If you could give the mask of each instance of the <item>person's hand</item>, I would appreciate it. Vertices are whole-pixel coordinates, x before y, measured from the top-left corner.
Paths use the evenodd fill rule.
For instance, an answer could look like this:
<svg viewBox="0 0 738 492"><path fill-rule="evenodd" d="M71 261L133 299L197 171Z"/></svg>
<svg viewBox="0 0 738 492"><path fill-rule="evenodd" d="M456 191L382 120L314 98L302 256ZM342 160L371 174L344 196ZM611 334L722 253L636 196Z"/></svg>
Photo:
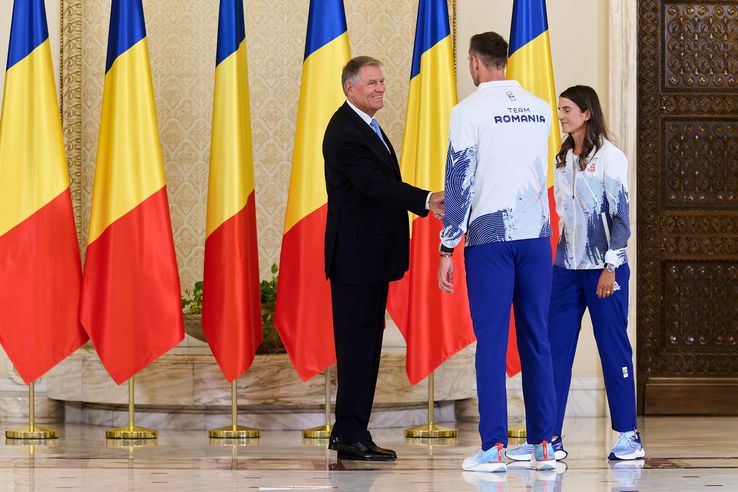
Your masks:
<svg viewBox="0 0 738 492"><path fill-rule="evenodd" d="M610 272L605 268L602 272L598 281L596 294L598 298L605 298L610 296L614 293L615 277L615 272Z"/></svg>
<svg viewBox="0 0 738 492"><path fill-rule="evenodd" d="M454 268L452 256L442 256L441 258L438 275L438 284L441 291L451 294L454 294L453 283L453 274Z"/></svg>
<svg viewBox="0 0 738 492"><path fill-rule="evenodd" d="M429 201L429 207L430 211L434 214L437 219L441 219L445 214L444 199L444 191L439 191L437 192L433 192Z"/></svg>

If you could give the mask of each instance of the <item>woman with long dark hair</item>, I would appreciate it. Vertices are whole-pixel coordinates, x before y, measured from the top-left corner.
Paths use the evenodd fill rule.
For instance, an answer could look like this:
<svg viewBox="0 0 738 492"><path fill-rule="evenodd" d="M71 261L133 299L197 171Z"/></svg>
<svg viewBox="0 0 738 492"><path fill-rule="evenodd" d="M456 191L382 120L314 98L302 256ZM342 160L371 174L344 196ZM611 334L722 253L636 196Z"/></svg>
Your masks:
<svg viewBox="0 0 738 492"><path fill-rule="evenodd" d="M556 157L554 192L560 223L560 238L557 246L548 323L557 400L557 417L553 443L557 460L566 457L561 436L575 353L582 318L585 310L589 311L601 361L613 429L621 435L607 458L614 460L630 460L644 457L645 453L637 427L632 348L627 335L629 270L625 248L630 235L627 178L627 159L621 150L608 140L605 122L598 95L590 86L576 85L562 92L559 99L559 119L562 129L567 135ZM508 457L515 460L530 459L527 444L507 452Z"/></svg>

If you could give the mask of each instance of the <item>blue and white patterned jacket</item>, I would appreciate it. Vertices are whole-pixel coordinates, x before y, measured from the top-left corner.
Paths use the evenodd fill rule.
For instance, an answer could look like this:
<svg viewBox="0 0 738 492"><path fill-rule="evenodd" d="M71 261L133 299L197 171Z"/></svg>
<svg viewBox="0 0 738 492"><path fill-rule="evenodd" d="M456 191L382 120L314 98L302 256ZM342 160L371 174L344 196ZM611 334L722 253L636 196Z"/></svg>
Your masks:
<svg viewBox="0 0 738 492"><path fill-rule="evenodd" d="M630 234L627 176L628 162L623 152L607 140L603 140L603 146L589 155L584 172L580 169L578 159L571 150L567 153L565 166L555 169L554 188L557 212L559 216L560 237L556 254L555 265L569 269L594 269L603 268L606 262L618 266L627 262L626 247Z"/></svg>
<svg viewBox="0 0 738 492"><path fill-rule="evenodd" d="M550 216L547 193L547 154L552 111L546 102L521 88L517 81L505 80L481 83L477 90L454 107L451 114L449 146L447 156L445 180L445 213L441 235L441 243L448 248L454 248L466 233L466 247L495 242L551 237Z"/></svg>

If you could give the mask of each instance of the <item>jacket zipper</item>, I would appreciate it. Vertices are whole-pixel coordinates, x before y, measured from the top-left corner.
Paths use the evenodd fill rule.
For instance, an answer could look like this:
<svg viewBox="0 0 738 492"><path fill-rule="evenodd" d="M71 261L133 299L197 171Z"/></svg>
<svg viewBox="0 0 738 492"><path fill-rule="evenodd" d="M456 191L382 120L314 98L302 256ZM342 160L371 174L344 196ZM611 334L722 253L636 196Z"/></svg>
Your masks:
<svg viewBox="0 0 738 492"><path fill-rule="evenodd" d="M572 193L572 197L574 200L575 196L576 176L576 169L578 162L578 158L574 159L573 160L572 166L573 172Z"/></svg>
<svg viewBox="0 0 738 492"><path fill-rule="evenodd" d="M576 222L576 209L575 196L576 174L576 168L578 163L578 159L573 156L572 163L573 176L572 187L572 210L574 222ZM574 263L575 255L574 248L576 244L576 226L572 226L572 243L573 247L571 253L572 264ZM576 267L576 265L573 266Z"/></svg>

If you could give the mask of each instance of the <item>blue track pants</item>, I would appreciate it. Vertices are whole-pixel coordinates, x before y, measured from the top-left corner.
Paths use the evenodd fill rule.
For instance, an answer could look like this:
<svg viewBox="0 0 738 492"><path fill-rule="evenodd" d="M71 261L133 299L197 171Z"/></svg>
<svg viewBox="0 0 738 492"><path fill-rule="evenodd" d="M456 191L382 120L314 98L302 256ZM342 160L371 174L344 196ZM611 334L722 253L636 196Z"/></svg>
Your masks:
<svg viewBox="0 0 738 492"><path fill-rule="evenodd" d="M471 315L477 340L476 359L476 372L480 419L479 430L484 451L499 442L507 445L506 351L508 342L511 304L513 305L516 325L518 350L520 355L528 442L539 443L544 440L550 441L553 434L556 407L551 356L548 337L547 320L551 286L551 251L548 237L524 240L491 243L465 248L466 272Z"/></svg>
<svg viewBox="0 0 738 492"><path fill-rule="evenodd" d="M628 265L624 264L616 270L616 282L618 287L611 296L601 299L596 296L596 288L602 270L571 270L558 267L553 267L553 283L549 315L549 335L553 364L554 381L557 398L557 417L553 435L561 435L572 374L572 368L582 319L585 309L589 309L595 338L600 356L613 429L619 432L633 431L636 427L636 411L632 349L627 334L628 310L628 286L630 274Z"/></svg>

